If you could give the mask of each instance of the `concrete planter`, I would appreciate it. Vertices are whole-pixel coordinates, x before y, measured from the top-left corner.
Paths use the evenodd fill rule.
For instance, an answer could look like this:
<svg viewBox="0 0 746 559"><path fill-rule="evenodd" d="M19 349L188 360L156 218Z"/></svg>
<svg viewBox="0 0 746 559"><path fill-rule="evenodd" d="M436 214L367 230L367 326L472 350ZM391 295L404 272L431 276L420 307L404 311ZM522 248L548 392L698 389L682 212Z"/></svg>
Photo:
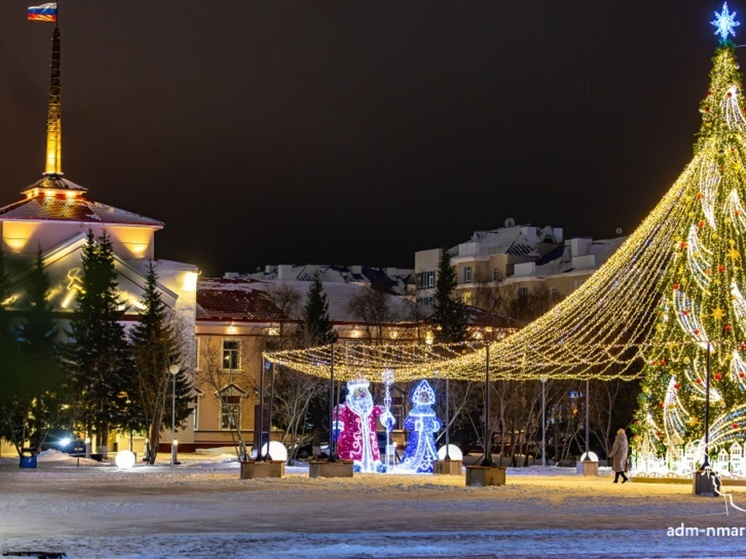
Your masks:
<svg viewBox="0 0 746 559"><path fill-rule="evenodd" d="M717 497L718 495L715 488L720 489L717 478L711 472L697 471L693 475L693 494L696 495Z"/></svg>
<svg viewBox="0 0 746 559"><path fill-rule="evenodd" d="M279 478L284 477L284 461L270 461L266 462L246 461L241 463L240 479Z"/></svg>
<svg viewBox="0 0 746 559"><path fill-rule="evenodd" d="M598 462L593 461L589 460L585 460L577 463L577 472L582 474L584 476L598 476Z"/></svg>
<svg viewBox="0 0 746 559"><path fill-rule="evenodd" d="M321 477L326 478L349 477L353 477L353 461L345 461L329 462L324 460L322 461L309 461L309 478L317 478Z"/></svg>
<svg viewBox="0 0 746 559"><path fill-rule="evenodd" d="M506 484L506 468L501 466L466 466L466 485L482 487L487 486L501 486Z"/></svg>
<svg viewBox="0 0 746 559"><path fill-rule="evenodd" d="M441 475L462 475L462 460L439 460L433 462L433 473Z"/></svg>

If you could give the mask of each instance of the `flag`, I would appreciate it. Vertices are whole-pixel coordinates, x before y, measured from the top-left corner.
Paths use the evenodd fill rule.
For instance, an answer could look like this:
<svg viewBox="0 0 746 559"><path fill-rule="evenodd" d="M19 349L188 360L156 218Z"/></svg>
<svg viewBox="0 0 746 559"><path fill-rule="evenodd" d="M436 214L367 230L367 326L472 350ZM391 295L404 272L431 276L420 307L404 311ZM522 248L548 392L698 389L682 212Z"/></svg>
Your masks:
<svg viewBox="0 0 746 559"><path fill-rule="evenodd" d="M52 3L48 3L37 6L32 6L28 7L28 20L56 22L57 18L57 2Z"/></svg>

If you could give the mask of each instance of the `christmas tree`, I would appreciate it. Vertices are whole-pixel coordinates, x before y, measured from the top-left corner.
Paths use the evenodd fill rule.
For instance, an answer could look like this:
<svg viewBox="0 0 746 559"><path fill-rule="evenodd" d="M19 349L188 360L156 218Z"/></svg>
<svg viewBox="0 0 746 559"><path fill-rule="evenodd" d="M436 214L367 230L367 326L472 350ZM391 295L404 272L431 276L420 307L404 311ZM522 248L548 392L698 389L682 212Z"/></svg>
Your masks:
<svg viewBox="0 0 746 559"><path fill-rule="evenodd" d="M693 159L678 182L677 229L672 239L654 331L645 354L644 377L636 426L638 445L645 455L662 457L669 469L689 469L704 461L705 413L708 386L709 452L728 447L735 441L743 443L746 433L746 275L744 269L746 246L746 121L741 109L744 98L741 78L731 38L738 23L725 4L712 23L720 36L720 44L713 59L709 91L700 106L702 121Z"/></svg>

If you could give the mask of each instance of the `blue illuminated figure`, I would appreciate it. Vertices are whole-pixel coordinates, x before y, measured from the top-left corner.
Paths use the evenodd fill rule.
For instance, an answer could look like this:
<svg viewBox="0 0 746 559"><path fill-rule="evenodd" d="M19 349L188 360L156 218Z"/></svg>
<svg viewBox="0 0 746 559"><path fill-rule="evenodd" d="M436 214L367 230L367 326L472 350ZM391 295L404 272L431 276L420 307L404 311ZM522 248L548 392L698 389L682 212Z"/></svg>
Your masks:
<svg viewBox="0 0 746 559"><path fill-rule="evenodd" d="M419 473L433 473L433 461L437 459L437 452L435 446L434 434L441 429L442 425L440 421L436 416L433 406L435 402L435 393L426 380L422 380L413 391L411 395L411 400L414 406L410 411L404 422L404 428L409 431L408 441L402 461L402 469L408 470Z"/></svg>

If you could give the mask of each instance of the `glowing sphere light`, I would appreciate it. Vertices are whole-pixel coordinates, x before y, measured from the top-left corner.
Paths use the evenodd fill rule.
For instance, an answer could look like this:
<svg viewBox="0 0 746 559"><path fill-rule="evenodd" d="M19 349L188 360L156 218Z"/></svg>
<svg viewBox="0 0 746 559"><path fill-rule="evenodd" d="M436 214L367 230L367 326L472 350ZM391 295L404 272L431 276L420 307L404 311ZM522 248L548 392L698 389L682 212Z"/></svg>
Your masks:
<svg viewBox="0 0 746 559"><path fill-rule="evenodd" d="M121 469L129 469L133 467L136 461L135 453L125 450L117 453L115 460L117 467Z"/></svg>
<svg viewBox="0 0 746 559"><path fill-rule="evenodd" d="M287 460L287 451L283 444L278 441L269 441L269 453L268 450L268 445L264 444L262 448L262 455L266 457L268 452L272 460L285 461Z"/></svg>
<svg viewBox="0 0 746 559"><path fill-rule="evenodd" d="M463 460L463 455L460 449L456 445L450 444L448 446L448 455L451 460ZM446 454L446 445L440 447L437 452L439 461L445 460Z"/></svg>

